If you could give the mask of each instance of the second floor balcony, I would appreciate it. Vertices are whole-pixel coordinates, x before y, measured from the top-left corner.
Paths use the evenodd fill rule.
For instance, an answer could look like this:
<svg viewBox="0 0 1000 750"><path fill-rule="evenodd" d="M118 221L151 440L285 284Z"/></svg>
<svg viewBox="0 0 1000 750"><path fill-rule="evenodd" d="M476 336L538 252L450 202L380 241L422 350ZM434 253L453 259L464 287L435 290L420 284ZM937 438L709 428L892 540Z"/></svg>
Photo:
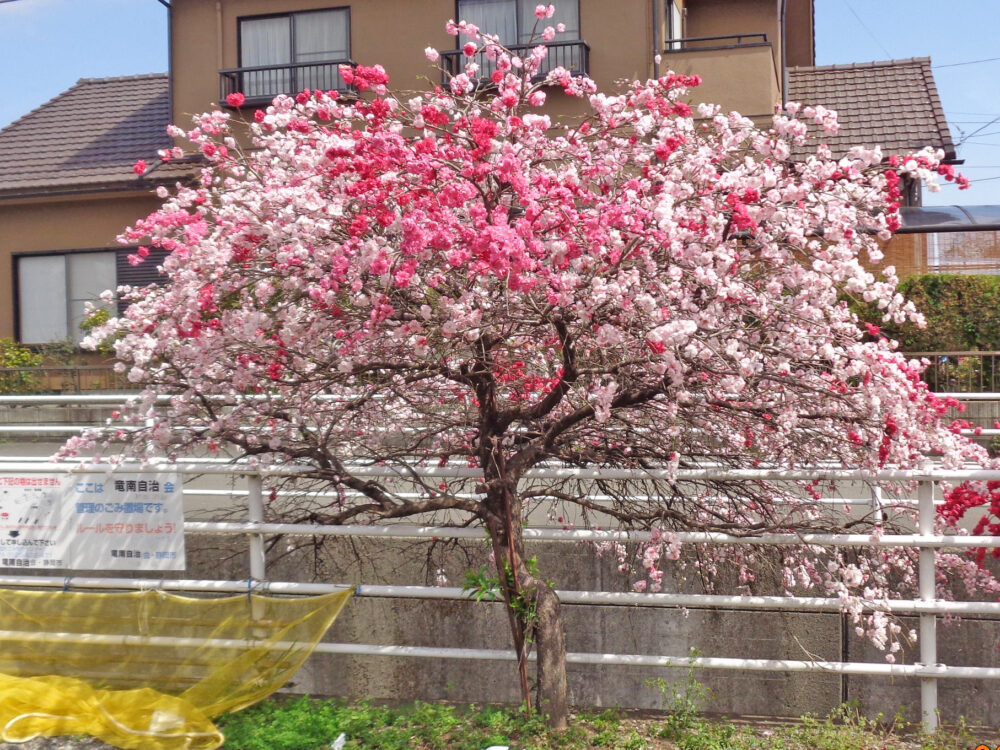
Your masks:
<svg viewBox="0 0 1000 750"><path fill-rule="evenodd" d="M305 89L327 91L352 92L352 88L344 80L340 72L341 66L356 67L357 63L349 59L335 59L329 60L248 67L220 70L220 102L225 102L227 95L241 92L246 98L246 104L252 106L264 105L280 94L295 94Z"/></svg>
<svg viewBox="0 0 1000 750"><path fill-rule="evenodd" d="M546 44L548 52L535 78L543 78L552 70L559 67L565 68L574 75L590 75L590 47L584 40L553 42ZM490 60L483 51L469 58L461 50L441 51L441 65L449 76L454 76L464 72L467 64L471 61L479 66L478 73L480 79L488 81L493 72L497 69L495 61ZM514 54L523 57L528 56L535 45L514 45L507 48Z"/></svg>
<svg viewBox="0 0 1000 750"><path fill-rule="evenodd" d="M775 103L781 101L781 80L773 46L764 32L733 35L694 37L668 40L662 55L661 71L669 70L682 75L700 75L703 84L689 93L690 100L720 104L724 111L736 110L747 116L773 115Z"/></svg>

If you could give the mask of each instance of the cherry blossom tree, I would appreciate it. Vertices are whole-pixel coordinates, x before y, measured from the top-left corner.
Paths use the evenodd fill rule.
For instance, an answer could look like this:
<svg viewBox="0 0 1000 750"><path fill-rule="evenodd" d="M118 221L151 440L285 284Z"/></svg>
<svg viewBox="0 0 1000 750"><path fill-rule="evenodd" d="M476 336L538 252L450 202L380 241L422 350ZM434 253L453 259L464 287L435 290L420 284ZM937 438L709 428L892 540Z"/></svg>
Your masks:
<svg viewBox="0 0 1000 750"><path fill-rule="evenodd" d="M533 508L552 501L576 507L580 521L655 530L637 560L616 547L623 569L641 573L635 589L660 588L665 560L681 554L672 534L691 529L746 534L837 529L869 521L829 516L803 494L762 483L675 482L682 466L801 467L823 462L869 469L915 466L931 454L948 467L982 459L980 450L941 423L948 407L920 383L920 363L908 361L872 324L862 329L847 303L853 297L877 304L887 320L920 319L898 293L891 268L876 278L863 262L880 260L879 244L897 227L900 179L936 179L940 155L927 151L885 163L879 149L857 148L836 161L822 145L808 158L792 161L812 122L834 131L834 112L788 104L768 128L706 104L693 111L681 98L698 79L671 74L601 94L591 80L558 67L541 77L545 45L520 58L471 25L449 23L450 32L467 36L468 68L439 88L406 96L391 94L381 67L343 69L359 98L312 90L281 97L238 126L222 110L201 115L190 130L170 129L199 150L205 162L198 183L161 191L163 207L124 233L141 263L153 246L167 251L161 286L122 292L132 304L91 336L91 343L113 342L121 370L144 390L112 427L69 441L63 456L89 451L102 440L125 441L119 456L146 457L229 446L259 463L292 463L342 496L310 517L327 524L374 523L415 516L482 525L488 532L526 688L525 658L530 644L537 652L537 701L557 727L567 721L565 645L557 595L525 558L522 527ZM889 596L894 575L913 573L911 554L850 559L802 550L785 552L781 564L786 588L821 588L850 602ZM632 470L632 482L529 482L530 470L543 464ZM421 480L411 466L457 463L480 471L475 483ZM541 109L548 95L584 98L588 114L570 123L556 123ZM419 498L356 470L377 463L420 482ZM898 630L855 606L857 627L888 648ZM254 148L242 150L233 131L248 128ZM472 61L483 51L492 68L487 79ZM172 394L168 408L155 408L156 394ZM539 5L540 26L552 10Z"/></svg>

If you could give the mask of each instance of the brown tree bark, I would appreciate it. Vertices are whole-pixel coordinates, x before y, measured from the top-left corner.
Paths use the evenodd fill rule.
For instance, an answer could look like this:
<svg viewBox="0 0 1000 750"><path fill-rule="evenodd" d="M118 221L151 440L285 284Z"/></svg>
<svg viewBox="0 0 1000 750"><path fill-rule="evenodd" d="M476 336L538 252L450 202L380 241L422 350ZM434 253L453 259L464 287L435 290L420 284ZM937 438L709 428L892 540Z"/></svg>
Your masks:
<svg viewBox="0 0 1000 750"><path fill-rule="evenodd" d="M568 692L566 670L566 646L559 599L552 587L532 572L526 562L520 523L514 520L520 518L520 508L513 493L503 492L503 517L494 516L487 520L502 592L507 606L513 640L518 656L522 695L527 692L527 656L533 644L537 656L535 708L545 715L550 726L555 729L566 729L568 720ZM525 695L526 701L530 706L530 695Z"/></svg>

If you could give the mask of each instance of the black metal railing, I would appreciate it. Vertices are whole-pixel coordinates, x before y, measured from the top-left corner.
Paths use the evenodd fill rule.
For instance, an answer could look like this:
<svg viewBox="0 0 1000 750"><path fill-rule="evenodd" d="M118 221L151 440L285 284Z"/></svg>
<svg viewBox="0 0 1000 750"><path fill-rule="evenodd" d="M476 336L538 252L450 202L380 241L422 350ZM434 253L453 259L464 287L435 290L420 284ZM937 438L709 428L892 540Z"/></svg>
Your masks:
<svg viewBox="0 0 1000 750"><path fill-rule="evenodd" d="M908 358L926 358L930 363L922 377L932 391L941 392L1000 392L1000 351L959 351L939 351L905 352Z"/></svg>
<svg viewBox="0 0 1000 750"><path fill-rule="evenodd" d="M340 67L346 65L354 68L358 64L349 58L325 61L249 67L220 70L220 103L224 104L228 95L234 93L243 93L248 104L266 103L279 94L295 94L305 89L326 91L335 90L341 92L354 91L341 76Z"/></svg>
<svg viewBox="0 0 1000 750"><path fill-rule="evenodd" d="M544 78L551 70L560 67L567 69L571 74L580 76L589 74L589 46L585 41L576 41L553 42L546 44L548 52L535 76L536 79ZM446 74L446 79L464 72L467 64L472 61L479 65L478 75L480 82L488 82L493 73L497 69L496 62L488 58L484 52L478 53L472 57L468 57L460 50L441 52L441 64ZM513 54L524 57L530 54L535 45L518 45L507 47Z"/></svg>
<svg viewBox="0 0 1000 750"><path fill-rule="evenodd" d="M662 52L667 53L697 50L717 50L769 45L766 33L748 33L739 34L671 39L666 41L666 47Z"/></svg>

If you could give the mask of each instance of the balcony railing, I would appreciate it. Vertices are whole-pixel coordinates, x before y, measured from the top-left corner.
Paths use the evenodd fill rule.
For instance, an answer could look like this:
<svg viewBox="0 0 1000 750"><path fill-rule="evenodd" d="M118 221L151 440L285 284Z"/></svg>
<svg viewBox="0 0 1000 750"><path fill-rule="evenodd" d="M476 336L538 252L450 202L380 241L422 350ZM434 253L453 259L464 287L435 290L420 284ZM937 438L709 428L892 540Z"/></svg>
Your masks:
<svg viewBox="0 0 1000 750"><path fill-rule="evenodd" d="M589 75L589 46L584 40L547 43L548 52L535 78L543 78L552 70L558 67L562 67L568 70L574 75ZM488 82L493 72L497 69L495 61L488 58L483 51L471 57L466 57L461 50L441 52L441 62L443 68L450 77L465 72L465 67L470 61L479 64L479 80ZM511 52L519 56L528 56L535 45L519 45L507 47Z"/></svg>
<svg viewBox="0 0 1000 750"><path fill-rule="evenodd" d="M769 45L766 33L748 33L746 34L739 34L716 36L690 37L667 40L664 53L680 52L695 50L722 50L743 47L762 46Z"/></svg>
<svg viewBox="0 0 1000 750"><path fill-rule="evenodd" d="M220 102L224 103L229 94L238 92L245 95L248 105L266 103L279 94L293 94L306 89L326 91L334 90L342 92L353 91L340 74L340 67L344 64L353 68L358 64L349 58L325 61L249 67L220 70Z"/></svg>

